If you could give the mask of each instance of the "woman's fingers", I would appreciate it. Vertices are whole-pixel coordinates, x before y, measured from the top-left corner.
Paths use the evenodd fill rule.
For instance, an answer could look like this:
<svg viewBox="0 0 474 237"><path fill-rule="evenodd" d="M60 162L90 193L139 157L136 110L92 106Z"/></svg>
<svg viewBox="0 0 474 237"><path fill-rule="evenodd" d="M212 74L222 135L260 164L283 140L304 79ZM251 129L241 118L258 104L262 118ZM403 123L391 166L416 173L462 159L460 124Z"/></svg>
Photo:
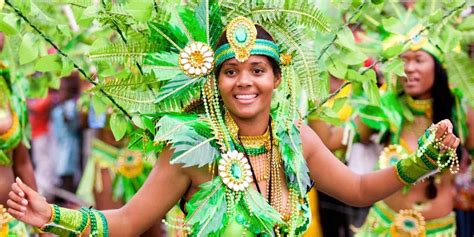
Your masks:
<svg viewBox="0 0 474 237"><path fill-rule="evenodd" d="M441 121L436 125L436 132L435 134L436 138L441 139L442 139L443 135L445 135L445 133L446 133L448 129L447 124L443 121L445 120Z"/></svg>
<svg viewBox="0 0 474 237"><path fill-rule="evenodd" d="M21 197L25 197L25 195L23 191L21 189L17 183L13 183L11 186L12 190L18 195Z"/></svg>
<svg viewBox="0 0 474 237"><path fill-rule="evenodd" d="M30 195L35 193L35 191L29 187L29 186L24 183L23 182L18 176L16 179L16 182L21 189L25 194Z"/></svg>
<svg viewBox="0 0 474 237"><path fill-rule="evenodd" d="M15 218L19 220L21 220L21 219L24 215L24 213L11 208L8 208L8 213Z"/></svg>
<svg viewBox="0 0 474 237"><path fill-rule="evenodd" d="M14 191L10 191L9 194L9 198L13 201L19 204L19 205L23 205L24 206L28 205L28 201L22 197L21 197L16 193Z"/></svg>
<svg viewBox="0 0 474 237"><path fill-rule="evenodd" d="M7 201L7 205L11 208L21 212L25 212L27 209L26 207L17 203L10 199L8 200Z"/></svg>

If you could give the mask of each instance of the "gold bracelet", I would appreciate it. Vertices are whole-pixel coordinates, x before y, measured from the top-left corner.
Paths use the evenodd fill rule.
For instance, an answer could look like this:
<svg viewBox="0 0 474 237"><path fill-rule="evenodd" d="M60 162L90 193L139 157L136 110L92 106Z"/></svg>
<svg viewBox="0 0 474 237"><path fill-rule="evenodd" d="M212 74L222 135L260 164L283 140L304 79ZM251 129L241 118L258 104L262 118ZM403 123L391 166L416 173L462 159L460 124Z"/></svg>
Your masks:
<svg viewBox="0 0 474 237"><path fill-rule="evenodd" d="M48 222L43 225L43 226L39 228L40 231L45 232L46 232L46 227L54 221L56 216L55 213L54 206L53 204L49 204L51 211L51 216Z"/></svg>

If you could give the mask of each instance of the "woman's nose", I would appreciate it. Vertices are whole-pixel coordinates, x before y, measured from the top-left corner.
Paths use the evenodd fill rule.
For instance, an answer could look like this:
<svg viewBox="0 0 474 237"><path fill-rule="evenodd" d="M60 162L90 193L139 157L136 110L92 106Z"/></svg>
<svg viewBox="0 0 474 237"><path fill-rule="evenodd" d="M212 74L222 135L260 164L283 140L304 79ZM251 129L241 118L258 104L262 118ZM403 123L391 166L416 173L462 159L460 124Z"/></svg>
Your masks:
<svg viewBox="0 0 474 237"><path fill-rule="evenodd" d="M251 75L245 72L241 72L239 76L238 75L237 86L246 87L251 85L252 83Z"/></svg>
<svg viewBox="0 0 474 237"><path fill-rule="evenodd" d="M415 63L411 61L406 61L404 67L405 72L408 73L415 71Z"/></svg>

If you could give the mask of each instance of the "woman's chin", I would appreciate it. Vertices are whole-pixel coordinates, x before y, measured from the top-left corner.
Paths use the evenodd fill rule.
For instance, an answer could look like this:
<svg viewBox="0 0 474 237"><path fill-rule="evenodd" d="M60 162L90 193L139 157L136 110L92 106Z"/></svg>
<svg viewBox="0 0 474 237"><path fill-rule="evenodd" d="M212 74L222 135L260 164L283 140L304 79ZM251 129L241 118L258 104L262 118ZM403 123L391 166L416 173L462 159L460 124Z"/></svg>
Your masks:
<svg viewBox="0 0 474 237"><path fill-rule="evenodd" d="M238 108L236 109L230 110L230 113L235 117L239 119L251 119L256 117L258 113L257 112L255 109L251 108Z"/></svg>

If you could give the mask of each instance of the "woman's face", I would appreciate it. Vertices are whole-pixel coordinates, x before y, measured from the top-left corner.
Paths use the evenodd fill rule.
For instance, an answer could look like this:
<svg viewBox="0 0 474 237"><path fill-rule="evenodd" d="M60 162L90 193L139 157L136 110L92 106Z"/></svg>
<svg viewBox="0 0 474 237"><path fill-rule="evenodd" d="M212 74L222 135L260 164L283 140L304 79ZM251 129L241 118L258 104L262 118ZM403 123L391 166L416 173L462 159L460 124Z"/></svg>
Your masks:
<svg viewBox="0 0 474 237"><path fill-rule="evenodd" d="M254 119L265 114L269 114L273 89L279 85L280 81L280 77L274 74L270 60L266 56L252 55L244 62L239 62L234 58L228 60L224 62L218 75L218 87L224 103L228 110L234 118L245 119Z"/></svg>
<svg viewBox="0 0 474 237"><path fill-rule="evenodd" d="M401 78L401 83L405 92L412 97L416 99L426 99L431 98L431 88L433 87L435 79L435 62L432 56L428 53L419 49L418 51L407 51L401 55L402 60L405 62L404 69L406 76Z"/></svg>

